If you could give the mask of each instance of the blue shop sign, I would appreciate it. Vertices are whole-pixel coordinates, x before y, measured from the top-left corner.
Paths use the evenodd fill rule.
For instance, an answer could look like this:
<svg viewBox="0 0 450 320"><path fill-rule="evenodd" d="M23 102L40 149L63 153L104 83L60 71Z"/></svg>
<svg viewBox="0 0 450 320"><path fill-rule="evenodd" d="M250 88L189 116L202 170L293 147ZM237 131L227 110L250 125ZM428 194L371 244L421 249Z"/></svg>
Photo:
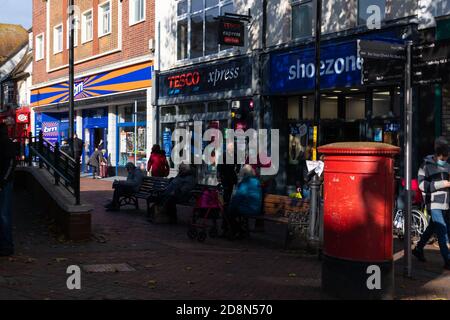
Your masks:
<svg viewBox="0 0 450 320"><path fill-rule="evenodd" d="M309 91L314 90L315 80L315 51L314 47L310 47L284 53L273 54L271 57L271 74L269 83L271 93L279 93ZM361 85L361 74L362 62L357 53L357 41L329 44L321 47L321 89L329 89L343 87L348 87Z"/></svg>

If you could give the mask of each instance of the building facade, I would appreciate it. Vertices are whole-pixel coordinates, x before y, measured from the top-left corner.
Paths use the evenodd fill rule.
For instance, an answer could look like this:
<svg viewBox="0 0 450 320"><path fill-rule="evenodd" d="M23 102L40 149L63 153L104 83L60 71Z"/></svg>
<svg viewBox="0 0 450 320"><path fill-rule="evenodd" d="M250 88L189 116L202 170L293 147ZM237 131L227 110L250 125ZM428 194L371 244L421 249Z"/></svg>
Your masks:
<svg viewBox="0 0 450 320"><path fill-rule="evenodd" d="M229 128L257 128L260 124L256 122L253 114L259 107L259 76L260 68L258 52L262 45L261 41L262 9L261 1L243 0L234 1L228 0L202 1L191 0L179 1L160 1L156 0L157 47L159 52L155 66L158 71L158 86L156 103L158 112L158 139L170 160L173 145L172 134L175 129L182 128L193 132L196 124L202 126L201 134L210 128L220 129L224 137ZM240 47L219 44L218 37L219 22L216 18L227 14L251 15L251 20L244 25L244 45ZM216 183L216 167L209 165L199 166L199 182L204 183ZM192 161L200 152L192 147ZM176 169L174 165L171 160L172 167Z"/></svg>
<svg viewBox="0 0 450 320"><path fill-rule="evenodd" d="M32 75L32 48L31 44L32 34L31 30L28 31L29 40L24 42L4 60L0 67L0 122L7 125L9 136L14 139L27 136L31 128L29 104L30 106L30 91Z"/></svg>
<svg viewBox="0 0 450 320"><path fill-rule="evenodd" d="M319 142L323 144L344 141L374 141L403 146L404 106L403 88L404 82L404 69L398 69L393 61L373 61L379 66L372 70L375 74L368 74L358 53L358 41L380 41L393 44L403 44L410 39L416 47L423 43L435 43L436 22L450 14L450 5L447 1L411 0L394 1L386 0L337 0L325 1L322 6L321 95ZM268 17L267 47L263 55L263 92L267 116L265 125L280 129L280 150L285 150L277 185L281 186L298 184L303 168L299 166L312 143L314 110L315 45L314 41L315 1L269 0L266 10ZM433 152L433 141L436 136L448 134L447 101L445 80L437 79L431 81L414 77L414 130L421 134L414 134L414 168L419 166L423 157ZM438 53L450 58L450 50ZM394 74L383 74L384 70L394 70ZM378 25L374 26L374 17L378 17ZM380 78L375 77L377 72L384 75ZM367 59L366 65L372 62Z"/></svg>
<svg viewBox="0 0 450 320"><path fill-rule="evenodd" d="M145 167L154 138L154 110L151 103L153 80L154 36L154 2L150 0L75 0L74 28L75 98L75 123L76 133L84 142L83 165L87 162L90 155L97 148L106 150L110 166L116 169L114 174L120 174L127 162L132 162L141 167ZM36 133L42 131L45 138L53 142L60 142L69 137L68 108L69 21L67 0L33 0L34 57L33 67L34 73L31 94L31 102Z"/></svg>
<svg viewBox="0 0 450 320"><path fill-rule="evenodd" d="M220 128L226 137L226 129L249 128L279 129L280 170L273 180L271 192L283 194L303 182L303 164L308 155L313 136L315 57L314 36L316 0L227 1L223 0L180 0L176 1L156 1L156 18L158 56L154 66L158 71L157 83L158 139L169 157L172 149L171 133L177 128L188 128L192 131L196 122L202 122L203 131L211 127ZM436 41L437 25L450 14L450 4L445 1L417 0L324 0L322 10L321 83L321 99L319 137L320 144L344 141L374 141L403 146L404 89L403 70L392 62L376 62L372 74L364 74L363 62L358 49L361 41L380 41L390 44L403 44L410 39L417 48L422 44L436 43L435 47L441 47L440 55L449 58L445 40ZM449 91L446 77L432 80L414 77L414 129L421 134L414 134L414 150L415 168L419 165L423 157L433 150L432 140L438 135L449 135ZM230 13L245 15L253 16L245 26L244 47L218 45L218 17ZM213 181L214 169L204 166L201 176L206 182ZM385 74L381 77L374 76L384 70L394 70L394 74ZM237 76L225 77L228 71ZM447 70L444 62L441 69Z"/></svg>

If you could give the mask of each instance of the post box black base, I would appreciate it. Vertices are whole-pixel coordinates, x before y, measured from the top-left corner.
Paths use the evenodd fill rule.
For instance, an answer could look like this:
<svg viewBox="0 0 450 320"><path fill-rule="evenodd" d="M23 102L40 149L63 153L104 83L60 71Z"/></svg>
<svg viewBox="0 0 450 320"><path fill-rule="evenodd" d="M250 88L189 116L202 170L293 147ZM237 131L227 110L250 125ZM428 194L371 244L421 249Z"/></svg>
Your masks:
<svg viewBox="0 0 450 320"><path fill-rule="evenodd" d="M324 255L322 267L322 288L324 293L336 298L345 299L372 300L390 300L394 298L394 265L393 261L368 263L370 262L360 262L340 259ZM370 290L367 285L367 281L373 273L368 273L368 268L373 265L380 267L381 282L381 289Z"/></svg>

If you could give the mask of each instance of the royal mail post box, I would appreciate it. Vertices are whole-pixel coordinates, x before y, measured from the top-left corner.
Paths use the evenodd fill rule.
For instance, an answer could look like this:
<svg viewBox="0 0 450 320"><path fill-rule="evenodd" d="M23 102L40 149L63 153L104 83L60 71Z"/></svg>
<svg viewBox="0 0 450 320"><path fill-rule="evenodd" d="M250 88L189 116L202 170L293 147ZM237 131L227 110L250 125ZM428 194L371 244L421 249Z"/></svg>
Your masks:
<svg viewBox="0 0 450 320"><path fill-rule="evenodd" d="M325 155L324 184L324 225L322 283L323 290L327 293L340 298L373 299L393 299L394 283L392 214L394 201L394 158L401 150L397 147L380 143L364 142L337 143L320 147L319 152Z"/></svg>

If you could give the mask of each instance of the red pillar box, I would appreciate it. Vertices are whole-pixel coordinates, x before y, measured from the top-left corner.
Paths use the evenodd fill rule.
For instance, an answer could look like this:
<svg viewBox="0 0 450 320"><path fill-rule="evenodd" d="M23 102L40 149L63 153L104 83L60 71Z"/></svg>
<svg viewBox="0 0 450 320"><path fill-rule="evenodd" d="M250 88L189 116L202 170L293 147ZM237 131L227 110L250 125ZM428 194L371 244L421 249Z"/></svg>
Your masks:
<svg viewBox="0 0 450 320"><path fill-rule="evenodd" d="M371 142L351 142L349 143L337 143L320 147L319 152L325 155L324 184L324 231L322 279L322 287L325 292L340 298L359 299L393 299L394 284L392 213L394 201L394 156L398 154L400 149L391 145Z"/></svg>

